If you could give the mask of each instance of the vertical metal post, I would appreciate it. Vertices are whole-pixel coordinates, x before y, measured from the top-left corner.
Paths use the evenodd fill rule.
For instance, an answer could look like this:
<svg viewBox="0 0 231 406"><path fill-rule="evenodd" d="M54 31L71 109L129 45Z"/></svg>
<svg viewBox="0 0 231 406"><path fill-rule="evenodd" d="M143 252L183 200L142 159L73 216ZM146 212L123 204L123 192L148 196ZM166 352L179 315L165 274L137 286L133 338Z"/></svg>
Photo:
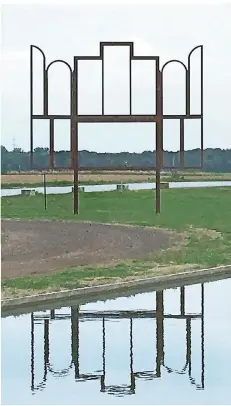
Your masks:
<svg viewBox="0 0 231 406"><path fill-rule="evenodd" d="M183 170L184 166L184 120L182 117L180 120L180 166Z"/></svg>
<svg viewBox="0 0 231 406"><path fill-rule="evenodd" d="M34 391L34 358L34 315L35 314L31 313L31 390Z"/></svg>
<svg viewBox="0 0 231 406"><path fill-rule="evenodd" d="M160 292L156 292L156 373L159 378L161 375L161 365L163 361L164 355L164 295L163 291L158 291Z"/></svg>
<svg viewBox="0 0 231 406"><path fill-rule="evenodd" d="M44 69L44 77L43 88L44 104L44 115L48 115L48 69Z"/></svg>
<svg viewBox="0 0 231 406"><path fill-rule="evenodd" d="M191 318L189 317L187 317L186 322L186 360L188 363L189 368L188 371L190 377L191 375Z"/></svg>
<svg viewBox="0 0 231 406"><path fill-rule="evenodd" d="M49 362L49 319L45 319L44 322L44 380L46 380L47 373L47 369Z"/></svg>
<svg viewBox="0 0 231 406"><path fill-rule="evenodd" d="M47 210L47 200L46 185L46 173L43 174L43 179L44 195L44 209Z"/></svg>
<svg viewBox="0 0 231 406"><path fill-rule="evenodd" d="M201 147L201 155L200 159L201 163L201 169L203 169L204 157L204 133L203 122L204 124L203 117L203 110L204 112L203 105L203 90L204 92L203 83L203 44L201 47Z"/></svg>
<svg viewBox="0 0 231 406"><path fill-rule="evenodd" d="M52 117L50 120L50 168L54 169L54 120Z"/></svg>
<svg viewBox="0 0 231 406"><path fill-rule="evenodd" d="M184 286L180 288L180 309L181 315L184 315L185 313L185 288Z"/></svg>
<svg viewBox="0 0 231 406"><path fill-rule="evenodd" d="M78 214L79 210L78 205L79 207L79 203L78 188L78 171L77 164L75 164L74 171L74 214ZM75 163L77 160L78 159L75 159Z"/></svg>
<svg viewBox="0 0 231 406"><path fill-rule="evenodd" d="M132 115L132 59L133 51L133 47L129 47L129 114Z"/></svg>
<svg viewBox="0 0 231 406"><path fill-rule="evenodd" d="M156 170L156 213L159 214L160 212L160 198L161 200L160 191L160 170L158 167Z"/></svg>
<svg viewBox="0 0 231 406"><path fill-rule="evenodd" d="M78 214L79 210L79 206L78 185L78 122L77 118L78 110L78 101L77 103L78 95L78 87L77 89L78 81L78 60L74 57L74 70L72 74L72 78L71 99L71 133L72 155L72 164L74 175L74 186L73 190L74 194L74 214Z"/></svg>
<svg viewBox="0 0 231 406"><path fill-rule="evenodd" d="M33 113L33 48L34 47L30 46L30 169L34 168L33 167L33 117L32 119Z"/></svg>
<svg viewBox="0 0 231 406"><path fill-rule="evenodd" d="M101 90L102 94L102 115L104 115L104 48L101 43L100 46L100 53L102 60L102 86Z"/></svg>
<svg viewBox="0 0 231 406"><path fill-rule="evenodd" d="M159 69L159 61L156 61L156 113L158 120L157 118L156 127L156 214L160 213L161 198L160 191L160 172L162 164L163 156L162 123L162 82L161 73Z"/></svg>
<svg viewBox="0 0 231 406"><path fill-rule="evenodd" d="M77 306L77 315L76 332L76 339L77 343L76 343L77 361L76 369L77 377L79 378L80 369L79 362L80 346L80 333L79 316L79 306Z"/></svg>
<svg viewBox="0 0 231 406"><path fill-rule="evenodd" d="M75 378L76 380L79 376L79 370L78 347L78 338L79 340L78 333L79 335L78 326L78 309L71 307L71 322L72 340L71 339L72 347L72 361L74 365L75 369Z"/></svg>
<svg viewBox="0 0 231 406"><path fill-rule="evenodd" d="M205 365L204 346L204 285L202 282L201 287L201 339L202 353L201 357L202 369L201 377L202 387L204 390L205 380Z"/></svg>
<svg viewBox="0 0 231 406"><path fill-rule="evenodd" d="M186 115L190 115L190 59L188 59L188 69L186 71L186 92L185 97L186 97L185 101L186 109Z"/></svg>
<svg viewBox="0 0 231 406"><path fill-rule="evenodd" d="M201 106L200 116L201 130L201 135L200 156L200 169L203 169L204 153L204 138L203 117L203 110L204 112L203 105L203 90L204 92L203 85L203 45L200 45L193 48L188 55L188 68L186 80L187 91L186 100L187 98L186 110L186 114L189 115L191 114L190 103L190 98L191 66L191 56L192 54L195 50L200 48L201 54L201 61L200 76L201 82L200 86L201 92L200 98Z"/></svg>
<svg viewBox="0 0 231 406"><path fill-rule="evenodd" d="M102 324L102 331L103 349L102 353L103 369L103 375L101 377L101 392L105 392L105 384L106 366L106 361L105 354L106 346L105 329L105 320L103 317Z"/></svg>
<svg viewBox="0 0 231 406"><path fill-rule="evenodd" d="M134 394L135 388L135 379L133 371L133 320L131 317L130 322L130 382L131 390Z"/></svg>

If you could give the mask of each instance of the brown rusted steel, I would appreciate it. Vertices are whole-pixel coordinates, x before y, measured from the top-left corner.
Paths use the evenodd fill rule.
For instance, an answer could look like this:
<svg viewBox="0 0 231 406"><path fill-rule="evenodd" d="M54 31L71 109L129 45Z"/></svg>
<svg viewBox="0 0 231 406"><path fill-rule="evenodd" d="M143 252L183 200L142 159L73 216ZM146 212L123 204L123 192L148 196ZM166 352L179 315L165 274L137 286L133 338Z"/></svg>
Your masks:
<svg viewBox="0 0 231 406"><path fill-rule="evenodd" d="M180 119L180 167L183 168L184 168L184 120L182 119Z"/></svg>
<svg viewBox="0 0 231 406"><path fill-rule="evenodd" d="M31 170L33 166L33 125L33 55L32 46L30 46L30 166Z"/></svg>
<svg viewBox="0 0 231 406"><path fill-rule="evenodd" d="M156 115L146 115L142 114L138 115L111 115L105 114L103 115L80 115L76 116L79 123L108 123L113 122L126 123L139 122L143 123L148 122L157 122L161 119L200 119L201 115L200 114L188 115L162 115L160 118ZM45 115L33 115L32 119L71 119L71 115L56 115L52 114L44 116Z"/></svg>
<svg viewBox="0 0 231 406"><path fill-rule="evenodd" d="M184 286L180 288L180 307L181 315L185 315L185 288Z"/></svg>
<svg viewBox="0 0 231 406"><path fill-rule="evenodd" d="M182 61L175 59L168 61L160 68L159 63L159 56L140 56L134 55L134 46L133 42L100 42L99 47L99 56L74 56L74 71L66 61L58 59L53 61L46 67L46 58L44 53L38 46L30 45L30 160L31 170L33 167L33 119L46 119L50 120L50 167L40 169L65 169L55 167L54 158L54 120L59 119L70 120L70 136L71 164L69 169L73 170L74 176L74 212L76 215L79 211L78 193L79 175L79 171L120 171L124 170L155 171L156 175L156 213L160 213L160 174L162 169L172 169L173 167L164 165L163 160L163 120L175 119L180 121L180 165L173 168L176 169L189 169L202 168L203 164L203 45L195 46L188 55L188 67ZM78 156L78 123L116 123L153 123L156 127L156 150L154 153L153 165L145 167L135 166L120 166L106 167L102 166L84 167L79 167ZM107 46L124 46L129 47L129 114L114 115L105 113L104 82L104 48ZM78 115L78 60L85 61L93 61L97 60L102 62L102 103L101 114L97 115ZM154 96L156 100L156 114L132 114L132 62L137 60L155 61L156 69L156 90ZM48 97L48 69L55 63L62 63L66 65L70 72L70 114L49 114ZM185 114L164 114L163 109L163 91L164 69L171 63L177 63L183 66L185 73ZM188 166L184 164L184 121L190 119L199 119L201 123L201 144L200 165L196 166ZM200 74L201 84L201 111L197 114L191 114L190 102L191 68L191 56L196 49L201 49L201 70ZM36 114L33 110L33 48L37 49L42 55L43 59L43 114Z"/></svg>
<svg viewBox="0 0 231 406"><path fill-rule="evenodd" d="M164 307L164 291L157 291L156 294L156 373L157 377L161 377L161 365L163 364L164 360Z"/></svg>
<svg viewBox="0 0 231 406"><path fill-rule="evenodd" d="M175 59L168 61L163 65L162 70L162 93L163 91L163 72L167 65L171 63L178 63L184 67L185 73L185 87L186 91L185 96L185 115L175 115L170 118L175 119L180 118L180 166L178 167L174 166L174 169L189 169L189 166L184 165L184 119L199 119L201 124L201 136L200 149L201 153L200 158L200 165L196 165L191 168L198 169L203 169L203 148L204 150L203 143L203 45L200 45L193 48L188 55L188 69L182 61ZM191 114L190 92L191 78L190 74L191 72L191 56L195 50L200 48L201 52L201 65L200 74L201 84L200 88L201 94L200 100L201 104L201 110L199 114ZM166 117L163 113L163 120L171 117ZM167 168L164 164L164 168L167 169Z"/></svg>
<svg viewBox="0 0 231 406"><path fill-rule="evenodd" d="M133 51L131 46L129 49L129 111L130 117L132 114L132 55Z"/></svg>
<svg viewBox="0 0 231 406"><path fill-rule="evenodd" d="M53 169L54 169L54 119L50 119L50 168Z"/></svg>
<svg viewBox="0 0 231 406"><path fill-rule="evenodd" d="M48 111L48 69L45 69L44 72L44 95L43 93L44 99L44 115L48 116L49 112Z"/></svg>
<svg viewBox="0 0 231 406"><path fill-rule="evenodd" d="M159 68L159 57L156 61L156 115L158 119L156 123L156 200L156 214L160 213L161 208L160 207L160 198L161 200L160 191L160 173L162 165L163 159L163 147L162 134L163 120L161 119L162 111L162 92L163 94L162 85L162 75Z"/></svg>
<svg viewBox="0 0 231 406"><path fill-rule="evenodd" d="M78 191L78 186L79 182L78 177L78 171L79 167L78 162L78 118L77 120L78 112L78 60L74 59L74 70L72 74L71 98L71 139L72 161L72 166L74 173L74 191L73 189L74 197L74 214L78 214L79 210Z"/></svg>
<svg viewBox="0 0 231 406"><path fill-rule="evenodd" d="M201 143L200 148L201 152L200 159L200 169L204 168L203 167L204 157L203 151L204 153L204 143L203 114L203 90L204 92L203 83L203 45L200 45L193 48L188 55L188 79L189 85L188 83L189 91L189 114L191 113L190 104L190 84L191 82L190 78L191 70L191 56L196 49L200 49L201 62L200 65L200 93L201 97L200 98L200 102L201 106L200 113L201 133Z"/></svg>

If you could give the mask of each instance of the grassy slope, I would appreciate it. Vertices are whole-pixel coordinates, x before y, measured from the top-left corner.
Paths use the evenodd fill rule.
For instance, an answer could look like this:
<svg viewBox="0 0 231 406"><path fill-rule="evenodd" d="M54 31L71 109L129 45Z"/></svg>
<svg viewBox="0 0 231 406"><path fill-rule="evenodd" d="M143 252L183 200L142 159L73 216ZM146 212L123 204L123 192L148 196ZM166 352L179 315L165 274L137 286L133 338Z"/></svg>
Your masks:
<svg viewBox="0 0 231 406"><path fill-rule="evenodd" d="M27 197L19 196L8 198L2 198L2 217L29 219L55 219L88 220L100 222L147 225L171 229L184 233L185 237L184 243L169 249L156 253L144 262L132 261L109 268L98 267L94 268L83 268L76 268L49 276L40 276L28 278L20 278L4 281L2 286L6 289L26 289L49 290L67 287L85 286L94 283L100 283L121 278L128 278L165 272L162 267L171 271L176 272L182 268L182 264L191 267L196 265L201 266L210 266L231 263L231 188L207 188L209 189L162 190L162 210L160 215L156 215L154 210L155 202L154 191L86 193L80 193L80 213L77 217L72 214L73 208L73 195L48 195L48 210L44 212L43 195Z"/></svg>

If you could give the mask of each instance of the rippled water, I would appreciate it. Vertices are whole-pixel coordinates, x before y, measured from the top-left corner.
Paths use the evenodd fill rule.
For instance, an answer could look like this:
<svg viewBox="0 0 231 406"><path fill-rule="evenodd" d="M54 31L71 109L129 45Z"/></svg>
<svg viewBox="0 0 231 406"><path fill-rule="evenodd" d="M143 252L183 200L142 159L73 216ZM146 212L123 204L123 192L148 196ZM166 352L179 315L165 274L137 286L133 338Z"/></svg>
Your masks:
<svg viewBox="0 0 231 406"><path fill-rule="evenodd" d="M224 187L231 186L231 181L206 181L202 182L169 182L169 188L184 188L217 187ZM104 184L102 185L83 185L85 192L94 192L111 191L116 190L117 184ZM125 184L128 185L130 190L149 190L155 188L155 183L143 182L145 183L130 183ZM46 187L47 194L58 194L71 193L72 190L72 186L63 186L61 187ZM1 196L10 196L17 195L21 194L21 189L16 188L14 189L1 189ZM36 191L40 193L44 193L43 187L39 187L35 188L32 188Z"/></svg>
<svg viewBox="0 0 231 406"><path fill-rule="evenodd" d="M231 382L230 378L231 352L231 279L149 293L137 294L133 296L75 306L2 319L2 404L231 404Z"/></svg>

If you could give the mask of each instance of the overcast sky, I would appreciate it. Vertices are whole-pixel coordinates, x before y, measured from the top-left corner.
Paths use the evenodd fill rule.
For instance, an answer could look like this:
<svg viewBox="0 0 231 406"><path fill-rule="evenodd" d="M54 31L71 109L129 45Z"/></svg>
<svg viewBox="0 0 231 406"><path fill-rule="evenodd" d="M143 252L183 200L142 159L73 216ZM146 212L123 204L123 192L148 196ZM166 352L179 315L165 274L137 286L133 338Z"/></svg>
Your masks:
<svg viewBox="0 0 231 406"><path fill-rule="evenodd" d="M4 5L2 11L2 143L10 150L13 145L29 150L29 55L30 43L39 46L45 53L48 63L55 59L64 59L73 66L73 55L98 55L100 41L134 41L135 55L159 55L161 67L168 59L180 59L187 64L187 55L194 46L204 44L204 119L205 147L231 148L230 98L231 94L231 56L230 49L231 27L231 4L191 5L185 0L185 4L141 5L60 5ZM104 152L134 151L155 150L155 129L153 124L80 124L79 129L79 148ZM128 114L128 48L108 48L105 53L105 113L118 114ZM133 83L133 113L155 113L154 62L134 62L132 67ZM100 62L86 62L81 64L79 72L79 114L100 114L101 100ZM164 78L164 114L184 113L184 70L180 65L174 64L167 67ZM49 112L55 114L68 114L69 88L68 68L58 63L51 68L49 76ZM200 107L199 78L200 54L197 50L192 60L192 113L199 113ZM179 122L170 120L164 124L164 148L170 150L179 150ZM34 113L41 113L42 104L41 83L41 56L35 50L34 59L35 83ZM199 148L200 127L198 120L185 124L185 149ZM55 128L55 149L69 149L68 122L57 121ZM49 146L48 123L35 121L35 146Z"/></svg>

